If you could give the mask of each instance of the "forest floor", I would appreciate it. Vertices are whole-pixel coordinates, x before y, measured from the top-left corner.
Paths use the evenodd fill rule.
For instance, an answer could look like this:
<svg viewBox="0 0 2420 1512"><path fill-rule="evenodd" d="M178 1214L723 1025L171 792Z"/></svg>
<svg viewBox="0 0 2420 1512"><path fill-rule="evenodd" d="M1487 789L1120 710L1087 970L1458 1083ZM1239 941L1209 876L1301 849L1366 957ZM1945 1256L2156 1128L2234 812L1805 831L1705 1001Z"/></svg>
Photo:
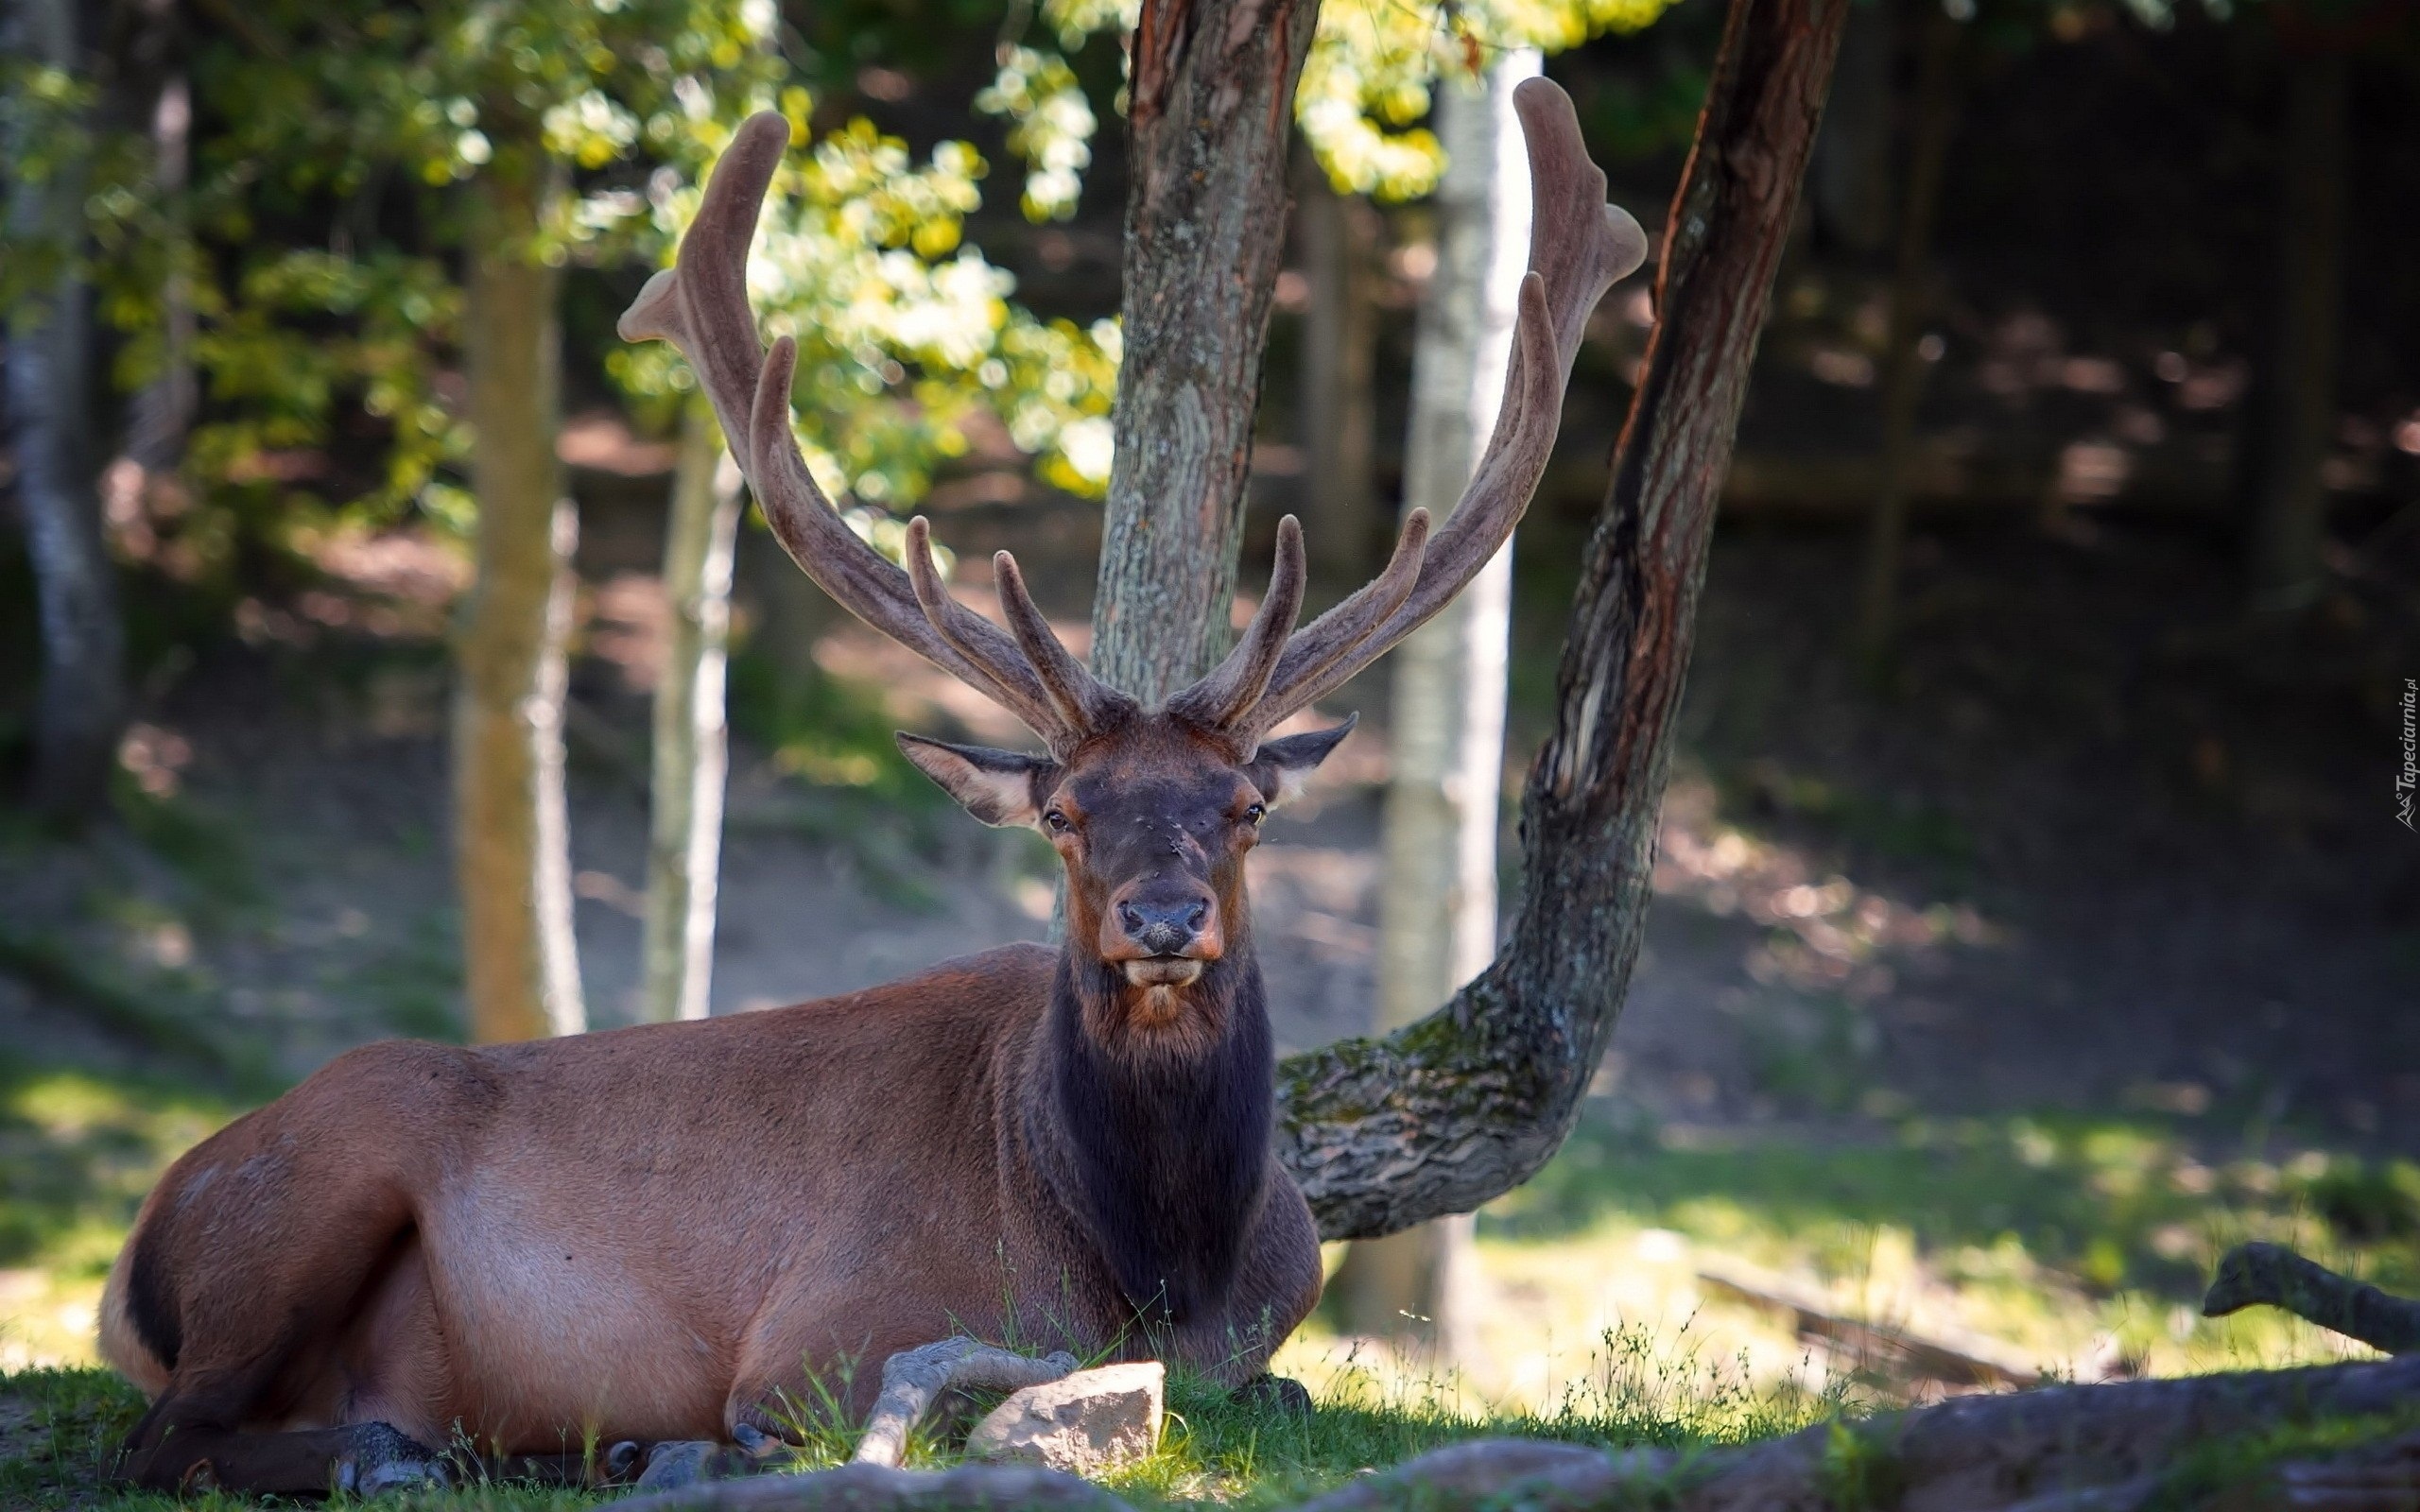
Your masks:
<svg viewBox="0 0 2420 1512"><path fill-rule="evenodd" d="M2407 1292L2420 1273L2420 855L2392 819L2390 709L2412 609L2349 596L2291 635L2263 637L2235 616L2222 558L2193 537L2110 524L2080 537L1996 527L1923 534L1912 561L1906 655L1880 691L1854 677L1836 644L1854 558L1845 540L1810 531L1729 529L1717 543L1641 965L1581 1131L1540 1177L1480 1214L1471 1356L1454 1371L1314 1322L1281 1360L1344 1417L1370 1407L1409 1448L1508 1423L1604 1440L1769 1432L1835 1400L1900 1401L1944 1389L1894 1359L1802 1333L1789 1298L2066 1377L2182 1372L2360 1352L2280 1318L2200 1319L2194 1303L2219 1252L2264 1237ZM89 1362L98 1280L159 1166L215 1125L367 1037L460 1034L444 801L442 666L435 641L351 634L291 617L261 644L212 653L149 690L116 822L72 846L11 826L0 838L0 1370ZM891 724L1006 737L996 716L870 636L843 627L816 644L826 677L786 704L745 673L714 998L723 1013L846 989L1046 927L1050 857L1026 836L983 831L918 785L890 753ZM1282 1046L1295 1050L1367 1028L1387 678L1381 669L1325 712L1366 714L1308 800L1255 852L1252 887ZM575 863L591 1021L630 1016L642 850L646 584L596 573L574 730ZM61 1497L43 1443L73 1458L128 1410L94 1375L36 1373L0 1382L0 1458ZM1527 752L1543 726L1573 551L1550 518L1524 533L1512 748ZM1251 1485L1310 1485L1385 1459L1349 1435L1284 1455L1269 1425L1236 1423L1154 1471L1169 1496L1234 1493L1234 1453L1270 1455ZM1074 620L1085 595L1080 571L1041 570L1046 610ZM970 549L1015 524L971 517L943 536Z"/></svg>

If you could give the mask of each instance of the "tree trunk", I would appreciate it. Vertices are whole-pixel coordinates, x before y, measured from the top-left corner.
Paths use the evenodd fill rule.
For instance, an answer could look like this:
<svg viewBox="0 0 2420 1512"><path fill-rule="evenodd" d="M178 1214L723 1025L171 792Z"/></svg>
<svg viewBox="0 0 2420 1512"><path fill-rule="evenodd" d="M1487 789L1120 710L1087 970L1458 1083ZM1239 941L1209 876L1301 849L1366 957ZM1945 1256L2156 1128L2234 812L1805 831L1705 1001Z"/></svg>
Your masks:
<svg viewBox="0 0 2420 1512"><path fill-rule="evenodd" d="M1295 211L1309 288L1302 358L1300 430L1305 463L1299 511L1305 525L1305 544L1317 571L1339 581L1357 582L1366 575L1378 519L1374 485L1374 373L1377 327L1375 299L1378 215L1361 197L1338 195L1306 149Z"/></svg>
<svg viewBox="0 0 2420 1512"><path fill-rule="evenodd" d="M1655 324L1604 504L1586 549L1558 681L1556 726L1529 776L1522 811L1526 875L1509 942L1491 967L1435 1014L1382 1040L1346 1040L1281 1064L1279 1154L1308 1194L1324 1238L1370 1238L1444 1213L1466 1212L1534 1174L1566 1138L1615 1024L1639 943L1656 825L1717 498L1849 0L1733 0L1695 144L1667 223Z"/></svg>
<svg viewBox="0 0 2420 1512"><path fill-rule="evenodd" d="M663 576L670 614L666 661L654 700L650 845L643 936L643 1016L650 1020L702 1019L709 1011L718 862L727 766L725 677L735 538L741 507L740 479L708 403L694 397L685 410L667 527Z"/></svg>
<svg viewBox="0 0 2420 1512"><path fill-rule="evenodd" d="M478 200L469 261L465 338L471 414L476 428L471 469L479 509L475 541L476 578L460 621L454 738L457 845L472 1036L481 1044L576 1033L585 1028L570 889L562 733L577 514L562 491L555 449L560 400L559 277L529 249L552 185L548 173L527 150L506 154L476 183Z"/></svg>
<svg viewBox="0 0 2420 1512"><path fill-rule="evenodd" d="M199 401L193 353L198 323L185 259L193 255L184 200L190 174L191 97L187 77L172 67L161 83L152 105L150 123L157 180L164 200L161 211L173 228L170 260L160 293L164 329L162 370L133 398L125 450L127 457L147 473L164 473L177 468Z"/></svg>
<svg viewBox="0 0 2420 1512"><path fill-rule="evenodd" d="M1512 550L1510 541L1455 601L1405 642L1394 657L1377 985L1377 1027L1391 1031L1416 1022L1490 965L1497 944L1496 850L1502 769ZM1435 198L1439 260L1422 302L1415 352L1405 503L1443 521L1461 496L1496 419L1509 361L1530 233L1530 190L1525 143L1512 106L1513 88L1541 70L1535 49L1508 52L1489 73L1483 92L1445 90L1436 115L1449 163ZM1459 1214L1354 1246L1338 1280L1348 1325L1360 1333L1425 1333L1444 1359L1468 1357L1470 1219Z"/></svg>
<svg viewBox="0 0 2420 1512"><path fill-rule="evenodd" d="M115 577L103 540L92 439L91 295L75 265L82 253L82 173L72 166L50 181L12 180L9 209L11 232L21 245L47 242L68 262L45 291L23 300L8 317L8 416L38 602L42 665L34 719L33 804L58 821L78 821L102 807L127 708L123 631ZM21 0L13 9L13 52L76 73L82 59L70 0Z"/></svg>
<svg viewBox="0 0 2420 1512"><path fill-rule="evenodd" d="M2343 290L2342 275L2348 149L2346 58L2341 49L2320 44L2289 54L2282 195L2281 300L2266 477L2259 493L2251 543L2250 577L2255 610L2291 610L2308 605L2319 593L2327 492L2321 474L2332 438Z"/></svg>
<svg viewBox="0 0 2420 1512"><path fill-rule="evenodd" d="M1122 372L1114 419L1115 447L1095 604L1093 667L1105 680L1152 704L1206 671L1225 650L1263 351L1287 221L1286 174L1292 93L1316 24L1317 0L1145 0L1131 43L1130 188L1125 220L1122 308L1125 349L1151 355Z"/></svg>
<svg viewBox="0 0 2420 1512"><path fill-rule="evenodd" d="M1961 27L1935 0L1913 0L1918 27L1918 66L1910 118L1910 153L1900 213L1885 361L1879 487L1868 523L1856 634L1858 653L1870 669L1879 668L1888 657L1894 627L1918 406L1927 368L1919 350L1929 304L1930 260L1946 153L1955 124L1954 72Z"/></svg>

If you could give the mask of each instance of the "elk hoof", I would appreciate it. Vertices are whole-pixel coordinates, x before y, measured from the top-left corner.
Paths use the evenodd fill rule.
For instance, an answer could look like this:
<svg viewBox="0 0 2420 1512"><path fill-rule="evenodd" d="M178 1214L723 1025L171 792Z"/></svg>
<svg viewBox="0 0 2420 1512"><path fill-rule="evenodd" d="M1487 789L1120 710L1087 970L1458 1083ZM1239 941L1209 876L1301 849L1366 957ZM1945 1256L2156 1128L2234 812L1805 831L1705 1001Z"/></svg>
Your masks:
<svg viewBox="0 0 2420 1512"><path fill-rule="evenodd" d="M721 1446L710 1439L657 1442L648 1450L646 1467L635 1485L641 1490L665 1490L692 1486L716 1478L717 1463Z"/></svg>
<svg viewBox="0 0 2420 1512"><path fill-rule="evenodd" d="M1289 1417L1307 1418L1313 1415L1313 1402L1307 1389L1295 1380L1264 1373L1244 1383L1230 1393L1230 1400L1238 1403Z"/></svg>
<svg viewBox="0 0 2420 1512"><path fill-rule="evenodd" d="M354 1446L340 1459L336 1479L340 1489L369 1499L391 1490L425 1487L446 1488L451 1481L438 1454L384 1422L362 1423L351 1431Z"/></svg>
<svg viewBox="0 0 2420 1512"><path fill-rule="evenodd" d="M608 1480L618 1484L640 1467L644 1452L643 1445L633 1440L623 1440L613 1444L606 1452L603 1463Z"/></svg>

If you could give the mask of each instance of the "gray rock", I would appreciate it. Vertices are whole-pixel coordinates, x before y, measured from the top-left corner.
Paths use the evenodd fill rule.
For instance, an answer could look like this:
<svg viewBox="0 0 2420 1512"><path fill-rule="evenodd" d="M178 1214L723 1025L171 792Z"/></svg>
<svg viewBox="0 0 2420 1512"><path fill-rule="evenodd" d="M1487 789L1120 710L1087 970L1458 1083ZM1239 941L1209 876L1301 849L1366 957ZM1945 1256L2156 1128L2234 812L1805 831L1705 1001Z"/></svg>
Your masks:
<svg viewBox="0 0 2420 1512"><path fill-rule="evenodd" d="M969 1458L1029 1463L1074 1473L1091 1473L1149 1455L1156 1449L1164 1416L1165 1366L1156 1361L1079 1371L1061 1380L1019 1389L976 1426L965 1443Z"/></svg>

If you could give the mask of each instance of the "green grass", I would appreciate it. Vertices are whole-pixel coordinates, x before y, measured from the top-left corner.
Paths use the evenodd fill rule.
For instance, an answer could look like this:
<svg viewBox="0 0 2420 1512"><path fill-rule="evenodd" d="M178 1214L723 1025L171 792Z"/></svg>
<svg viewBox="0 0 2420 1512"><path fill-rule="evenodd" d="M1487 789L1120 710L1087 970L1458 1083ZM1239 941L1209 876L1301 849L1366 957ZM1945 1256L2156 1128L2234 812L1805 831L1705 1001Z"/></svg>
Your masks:
<svg viewBox="0 0 2420 1512"><path fill-rule="evenodd" d="M1462 1401L1449 1383L1389 1383L1351 1368L1332 1376L1308 1418L1236 1400L1206 1379L1180 1371L1169 1378L1165 1430L1157 1452L1103 1478L1112 1489L1143 1508L1213 1503L1248 1509L1284 1506L1443 1445L1484 1436L1541 1437L1600 1447L1710 1448L1796 1429L1840 1404L1787 1394L1757 1394L1702 1372L1690 1362L1658 1358L1643 1336L1604 1340L1599 1371L1546 1411L1491 1409ZM8 1456L0 1459L0 1504L34 1512L162 1512L172 1506L220 1512L260 1504L222 1494L176 1499L115 1490L105 1480L114 1447L142 1411L140 1399L112 1373L94 1369L36 1369L0 1377L0 1412L18 1415ZM617 1494L571 1492L525 1486L491 1485L389 1499L382 1505L450 1512L494 1508L527 1512L603 1504ZM817 1469L844 1462L854 1448L855 1433L811 1432L796 1469ZM957 1462L951 1449L922 1435L910 1445L909 1465L930 1469Z"/></svg>
<svg viewBox="0 0 2420 1512"><path fill-rule="evenodd" d="M1514 1288L1581 1296L1604 1278L1632 1313L1695 1314L1694 1267L1710 1260L1740 1260L1825 1287L1846 1312L1917 1328L1950 1327L1997 1337L2053 1367L2110 1348L2160 1374L2336 1357L2327 1335L2263 1309L2221 1321L2200 1318L2197 1303L2220 1254L2247 1239L2273 1240L2394 1291L2420 1293L2420 1169L2406 1161L2370 1160L2185 1118L2044 1114L2028 1117L1905 1120L1864 1138L1778 1133L1723 1143L1586 1122L1541 1175L1481 1213L1481 1251ZM1716 1339L1752 1341L1753 1320L1707 1303L1698 1321ZM1594 1320L1546 1295L1531 1318L1584 1336ZM1769 1361L1788 1352L1783 1337L1767 1339Z"/></svg>

